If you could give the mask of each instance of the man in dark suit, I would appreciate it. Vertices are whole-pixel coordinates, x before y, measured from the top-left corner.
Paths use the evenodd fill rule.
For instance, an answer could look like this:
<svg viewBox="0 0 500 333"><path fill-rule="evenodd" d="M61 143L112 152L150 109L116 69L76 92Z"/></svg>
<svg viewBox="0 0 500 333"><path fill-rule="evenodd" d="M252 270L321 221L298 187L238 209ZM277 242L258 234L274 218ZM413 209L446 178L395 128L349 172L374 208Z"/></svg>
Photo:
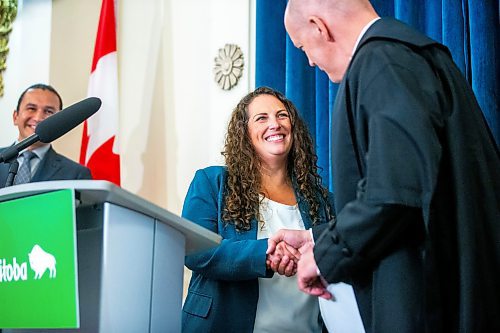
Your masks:
<svg viewBox="0 0 500 333"><path fill-rule="evenodd" d="M332 159L337 219L327 227L312 227L312 235L306 231L281 231L270 243L282 240L297 247L304 245L297 272L299 287L304 292L326 298L332 297L325 287L326 283L347 282L353 285L366 332L500 332L500 171L500 155L470 86L455 65L447 48L394 19L380 18L367 0L289 0L285 17L285 26L294 45L305 52L311 65L323 69L332 81L340 83L332 115Z"/></svg>
<svg viewBox="0 0 500 333"><path fill-rule="evenodd" d="M14 180L14 185L27 182L36 182L54 180L92 179L91 174L89 169L57 153L50 144L46 144L38 142L25 149L33 154L27 154L21 153L18 158L19 166L19 171ZM16 108L13 112L13 124L18 127L19 135L16 143L28 137L33 134L38 123L56 113L62 109L62 100L60 96L52 86L43 84L34 84L26 89L21 95ZM9 164L5 163L0 163L0 188L4 188L8 174ZM21 176L24 163L29 163L29 171L28 175ZM0 148L1 151L6 148Z"/></svg>

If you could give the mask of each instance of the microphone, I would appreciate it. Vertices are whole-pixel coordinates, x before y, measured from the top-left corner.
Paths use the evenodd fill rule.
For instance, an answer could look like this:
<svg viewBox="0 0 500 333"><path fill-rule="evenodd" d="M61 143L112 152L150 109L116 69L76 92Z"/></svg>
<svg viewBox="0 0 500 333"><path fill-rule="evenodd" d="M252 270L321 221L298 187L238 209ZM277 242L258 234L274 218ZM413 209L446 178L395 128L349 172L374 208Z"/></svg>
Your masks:
<svg viewBox="0 0 500 333"><path fill-rule="evenodd" d="M65 134L69 131L77 126L98 111L102 103L100 99L96 97L90 97L72 105L65 109L60 111L49 117L36 126L35 132L38 136L40 141L44 143L49 143Z"/></svg>
<svg viewBox="0 0 500 333"><path fill-rule="evenodd" d="M0 155L0 162L6 162L13 158L17 157L20 152L26 148L39 141L45 143L49 143L65 134L69 131L77 126L98 111L102 103L100 99L96 97L89 97L66 108L47 118L38 124L35 130L35 133L24 139L18 143L4 150Z"/></svg>

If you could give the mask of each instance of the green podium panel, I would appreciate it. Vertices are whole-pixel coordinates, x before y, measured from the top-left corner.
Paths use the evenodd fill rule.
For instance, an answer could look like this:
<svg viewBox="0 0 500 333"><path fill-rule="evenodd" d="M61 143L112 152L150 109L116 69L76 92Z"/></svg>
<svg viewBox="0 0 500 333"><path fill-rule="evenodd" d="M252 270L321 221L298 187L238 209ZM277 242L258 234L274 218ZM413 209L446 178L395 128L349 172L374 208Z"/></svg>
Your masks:
<svg viewBox="0 0 500 333"><path fill-rule="evenodd" d="M61 190L53 192L0 202L0 300L0 327L7 328L79 328L79 318L77 280L74 192L70 190Z"/></svg>

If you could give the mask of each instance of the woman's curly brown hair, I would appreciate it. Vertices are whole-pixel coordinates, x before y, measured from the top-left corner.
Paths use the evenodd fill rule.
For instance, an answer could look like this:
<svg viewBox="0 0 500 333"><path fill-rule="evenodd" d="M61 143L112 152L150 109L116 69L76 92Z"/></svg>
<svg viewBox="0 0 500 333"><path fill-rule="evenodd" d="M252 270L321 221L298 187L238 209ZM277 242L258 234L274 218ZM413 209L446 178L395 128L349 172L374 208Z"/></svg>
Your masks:
<svg viewBox="0 0 500 333"><path fill-rule="evenodd" d="M225 222L234 224L237 231L250 230L252 218L259 216L259 194L261 194L261 183L260 160L253 146L248 133L248 108L250 104L257 96L265 94L274 96L282 102L289 114L292 126L292 146L288 158L287 168L290 179L294 178L300 193L310 206L310 215L314 224L318 223L320 202L319 193L325 202L328 203L328 192L321 184L321 178L318 173L317 160L312 139L305 123L300 117L296 108L284 95L277 91L267 87L260 87L242 98L232 113L225 139L225 145L222 154L225 158L228 173L227 177L224 208L222 218ZM327 218L330 219L332 214L327 203Z"/></svg>

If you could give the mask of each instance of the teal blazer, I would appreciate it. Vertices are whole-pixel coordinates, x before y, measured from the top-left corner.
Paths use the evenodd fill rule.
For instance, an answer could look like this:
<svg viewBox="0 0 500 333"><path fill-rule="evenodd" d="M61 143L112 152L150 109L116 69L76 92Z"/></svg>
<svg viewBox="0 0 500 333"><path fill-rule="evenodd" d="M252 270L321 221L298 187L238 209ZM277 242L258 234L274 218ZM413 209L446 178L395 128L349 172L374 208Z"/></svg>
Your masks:
<svg viewBox="0 0 500 333"><path fill-rule="evenodd" d="M267 239L257 240L257 221L253 219L250 231L237 232L232 224L225 224L221 219L223 208L225 187L227 172L225 167L213 166L197 171L187 193L183 208L182 216L187 219L201 226L222 236L222 242L218 247L185 257L185 265L193 272L182 314L182 332L253 332L259 292L258 287L258 278L269 278L273 276L273 271L266 268L266 261ZM308 205L295 188L299 209L306 229L311 227L312 223L308 213L309 209ZM327 223L326 205L330 205L333 213L333 198L331 195L328 203L321 201L320 214L320 223Z"/></svg>

